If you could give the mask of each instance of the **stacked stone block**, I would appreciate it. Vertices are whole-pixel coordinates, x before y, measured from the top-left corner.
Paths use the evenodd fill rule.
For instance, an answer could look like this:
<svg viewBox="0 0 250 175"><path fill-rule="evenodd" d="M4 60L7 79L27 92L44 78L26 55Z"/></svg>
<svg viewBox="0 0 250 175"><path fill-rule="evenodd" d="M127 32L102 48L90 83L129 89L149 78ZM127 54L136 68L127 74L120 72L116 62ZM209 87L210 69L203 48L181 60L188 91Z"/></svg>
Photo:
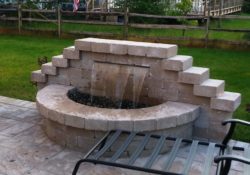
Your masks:
<svg viewBox="0 0 250 175"><path fill-rule="evenodd" d="M40 88L50 84L57 84L75 86L83 92L90 93L95 93L91 95L100 95L105 94L102 87L103 83L98 75L106 74L102 71L95 67L98 72L93 72L93 67L99 64L110 64L113 69L117 69L118 66L130 66L136 69L136 66L146 68L147 72L139 99L140 102L156 105L168 101L172 101L188 103L198 105L201 107L200 117L196 120L194 136L205 138L214 139L222 138L227 130L219 124L221 121L227 118L231 118L233 113L240 104L241 96L239 93L235 93L224 91L225 82L221 80L210 79L208 68L196 67L192 66L193 60L192 56L181 55L177 55L177 45L137 42L129 41L111 40L92 38L80 39L75 41L75 45L64 49L63 54L52 58L52 63L47 63L42 66L42 70L32 72L32 81L38 83ZM130 98L126 93L130 94L129 90L133 84L133 74L129 76L125 94L124 96ZM95 76L97 80L96 89L91 89L91 81L93 81L93 73L98 74Z"/></svg>

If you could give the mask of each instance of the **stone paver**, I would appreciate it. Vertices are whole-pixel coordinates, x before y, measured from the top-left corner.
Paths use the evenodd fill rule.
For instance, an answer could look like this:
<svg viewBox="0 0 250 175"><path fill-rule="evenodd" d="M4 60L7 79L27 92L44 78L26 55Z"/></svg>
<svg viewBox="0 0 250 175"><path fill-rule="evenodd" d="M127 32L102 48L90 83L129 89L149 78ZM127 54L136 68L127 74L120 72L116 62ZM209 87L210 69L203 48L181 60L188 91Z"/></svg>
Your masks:
<svg viewBox="0 0 250 175"><path fill-rule="evenodd" d="M84 155L80 152L69 150L57 145L48 139L43 130L42 124L42 119L37 112L34 103L30 102L3 97L0 96L0 175L67 175L71 174L77 160L79 160ZM86 163L81 166L79 171L79 175L111 175L115 174L130 175L149 175L149 173L144 173L123 169ZM203 162L206 157L206 147L199 147L196 157L194 159L195 161L192 165L189 174L195 175L201 174L203 169ZM171 169L181 173L182 170L182 166L188 154L188 146L183 145ZM241 163L233 163L230 175L240 175L243 167ZM160 156L159 157L153 167L159 169L163 165L169 155L165 154ZM147 157L142 157L136 161L136 165L144 165L147 160ZM231 145L244 146L249 146L249 144L241 142L231 141ZM215 163L211 168L212 174L216 171ZM128 160L124 158L117 160L121 162ZM236 154L241 155L237 151Z"/></svg>

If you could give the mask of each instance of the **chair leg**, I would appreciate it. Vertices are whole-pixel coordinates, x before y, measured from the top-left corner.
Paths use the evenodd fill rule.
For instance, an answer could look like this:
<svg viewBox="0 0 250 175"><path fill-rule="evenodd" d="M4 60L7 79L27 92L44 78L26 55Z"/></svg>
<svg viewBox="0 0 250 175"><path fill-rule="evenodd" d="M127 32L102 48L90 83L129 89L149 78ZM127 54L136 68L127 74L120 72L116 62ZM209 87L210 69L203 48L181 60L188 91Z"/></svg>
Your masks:
<svg viewBox="0 0 250 175"><path fill-rule="evenodd" d="M225 163L225 165L224 165L220 175L228 175L229 171L231 167L231 160L226 160Z"/></svg>
<svg viewBox="0 0 250 175"><path fill-rule="evenodd" d="M72 175L77 175L78 170L80 166L83 162L86 162L84 161L86 160L82 159L80 160L76 163L76 164L74 169L72 173Z"/></svg>

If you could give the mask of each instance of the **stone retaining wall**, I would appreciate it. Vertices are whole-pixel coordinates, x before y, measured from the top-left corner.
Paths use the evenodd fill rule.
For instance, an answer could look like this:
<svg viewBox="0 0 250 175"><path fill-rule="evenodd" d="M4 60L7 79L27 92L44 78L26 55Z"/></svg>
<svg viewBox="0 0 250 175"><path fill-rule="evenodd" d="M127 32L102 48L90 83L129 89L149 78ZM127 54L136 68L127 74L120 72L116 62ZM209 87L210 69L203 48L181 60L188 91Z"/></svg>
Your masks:
<svg viewBox="0 0 250 175"><path fill-rule="evenodd" d="M209 68L196 67L192 66L193 60L192 56L177 55L177 45L136 42L87 38L85 39L79 39L75 41L75 45L64 49L63 54L52 58L52 63L43 64L41 70L32 72L32 81L37 83L39 89L50 84L57 84L74 86L84 92L90 93L93 95L101 95L105 94L106 89L110 89L114 88L111 83L104 90L102 79L110 71L103 72L95 67L97 65L107 65L105 68L109 70L123 69L125 67L139 67L146 70L146 74L139 99L140 102L148 103L155 105L168 101L173 101L193 104L201 107L200 117L195 121L194 136L211 139L219 140L224 136L226 129L220 125L221 121L227 118L231 118L233 113L240 104L241 96L239 93L228 92L224 91L225 82L222 80L209 79ZM126 85L126 89L124 97L131 100L131 90L133 87L133 78L137 75L130 72ZM93 70L98 70L94 72L96 81L93 86Z"/></svg>

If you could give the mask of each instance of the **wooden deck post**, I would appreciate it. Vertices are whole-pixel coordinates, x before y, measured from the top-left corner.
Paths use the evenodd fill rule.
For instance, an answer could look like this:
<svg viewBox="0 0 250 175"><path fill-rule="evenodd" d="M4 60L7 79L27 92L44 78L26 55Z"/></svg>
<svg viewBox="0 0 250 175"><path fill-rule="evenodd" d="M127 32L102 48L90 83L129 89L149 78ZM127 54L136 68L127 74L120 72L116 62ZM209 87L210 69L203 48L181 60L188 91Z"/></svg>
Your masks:
<svg viewBox="0 0 250 175"><path fill-rule="evenodd" d="M128 37L128 33L129 19L129 8L127 7L125 8L124 17L124 39L127 39Z"/></svg>
<svg viewBox="0 0 250 175"><path fill-rule="evenodd" d="M58 36L60 39L61 35L61 9L60 5L58 5L57 12L57 18L58 32Z"/></svg>
<svg viewBox="0 0 250 175"><path fill-rule="evenodd" d="M207 14L207 0L205 0L204 9L204 16L208 15Z"/></svg>
<svg viewBox="0 0 250 175"><path fill-rule="evenodd" d="M219 15L218 28L222 27L221 26L221 19L223 6L223 0L220 0L220 2L219 6L220 4L219 9Z"/></svg>
<svg viewBox="0 0 250 175"><path fill-rule="evenodd" d="M20 2L18 5L18 27L19 35L21 33L22 25L22 8Z"/></svg>
<svg viewBox="0 0 250 175"><path fill-rule="evenodd" d="M210 0L208 7L208 14L206 22L206 27L205 42L205 48L209 47L208 46L209 32L210 18L211 3L211 2Z"/></svg>

